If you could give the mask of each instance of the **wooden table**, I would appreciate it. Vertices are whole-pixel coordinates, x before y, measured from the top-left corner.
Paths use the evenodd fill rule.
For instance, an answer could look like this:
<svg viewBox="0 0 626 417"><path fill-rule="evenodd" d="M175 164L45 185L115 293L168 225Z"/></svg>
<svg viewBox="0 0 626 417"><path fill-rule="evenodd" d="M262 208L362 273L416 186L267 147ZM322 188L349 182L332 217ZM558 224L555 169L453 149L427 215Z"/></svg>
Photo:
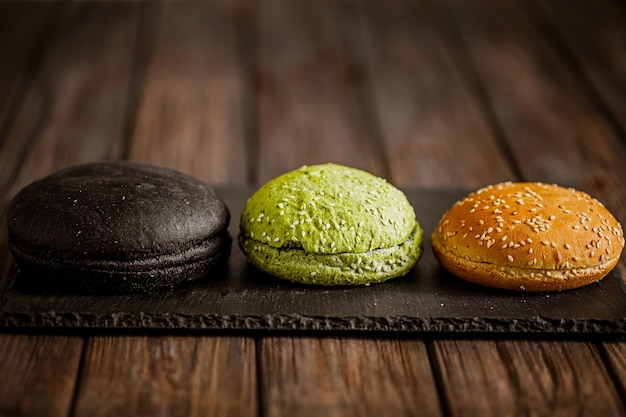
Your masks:
<svg viewBox="0 0 626 417"><path fill-rule="evenodd" d="M366 169L402 187L474 188L505 180L537 180L573 186L597 196L626 224L626 5L618 0L573 1L401 0L254 1L237 0L196 2L0 3L0 264L3 284L13 263L6 246L6 203L22 186L59 168L85 161L131 159L177 168L215 185L256 185L300 165L331 161ZM0 415L51 416L227 415L232 416L401 416L626 415L626 341L586 337L434 335L387 336L263 334L136 334L6 333L0 334ZM620 276L626 276L626 263L621 261Z"/></svg>

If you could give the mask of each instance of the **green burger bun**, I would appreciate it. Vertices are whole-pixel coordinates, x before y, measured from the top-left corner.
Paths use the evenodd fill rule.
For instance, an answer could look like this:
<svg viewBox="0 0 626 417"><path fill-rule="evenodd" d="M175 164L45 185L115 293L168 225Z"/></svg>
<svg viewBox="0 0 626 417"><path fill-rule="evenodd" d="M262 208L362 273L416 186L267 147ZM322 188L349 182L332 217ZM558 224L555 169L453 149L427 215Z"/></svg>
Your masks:
<svg viewBox="0 0 626 417"><path fill-rule="evenodd" d="M250 262L259 269L278 277L300 283L320 285L368 285L404 275L417 263L423 251L423 231L416 219L413 208L403 193L385 180L358 169L332 164L324 164L313 166L305 166L277 177L264 185L249 199L241 215L240 224L239 244Z"/></svg>

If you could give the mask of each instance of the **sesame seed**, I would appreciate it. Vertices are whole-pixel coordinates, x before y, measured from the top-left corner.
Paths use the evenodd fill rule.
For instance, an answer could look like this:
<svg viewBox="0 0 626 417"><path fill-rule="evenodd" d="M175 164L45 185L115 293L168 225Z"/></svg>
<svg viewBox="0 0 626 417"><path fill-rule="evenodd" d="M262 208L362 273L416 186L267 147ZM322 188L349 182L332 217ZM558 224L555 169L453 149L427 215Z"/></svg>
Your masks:
<svg viewBox="0 0 626 417"><path fill-rule="evenodd" d="M552 215L550 217L549 215L549 220L555 220L556 218L556 216Z"/></svg>
<svg viewBox="0 0 626 417"><path fill-rule="evenodd" d="M509 262L513 262L514 260L514 258L510 255L508 255L507 258Z"/></svg>
<svg viewBox="0 0 626 417"><path fill-rule="evenodd" d="M534 252L533 248L531 248L533 247L529 248L528 253L531 254Z"/></svg>
<svg viewBox="0 0 626 417"><path fill-rule="evenodd" d="M284 204L283 203L279 203L278 206L279 208L283 209L284 208Z"/></svg>
<svg viewBox="0 0 626 417"><path fill-rule="evenodd" d="M501 239L502 241L506 241L508 238L507 234L506 236L505 234Z"/></svg>
<svg viewBox="0 0 626 417"><path fill-rule="evenodd" d="M310 274L311 276L315 276L317 273L314 271L313 270Z"/></svg>
<svg viewBox="0 0 626 417"><path fill-rule="evenodd" d="M284 215L284 210L280 210L279 215L282 216Z"/></svg>
<svg viewBox="0 0 626 417"><path fill-rule="evenodd" d="M564 245L565 248L569 250L570 248L571 250L571 245L567 243Z"/></svg>
<svg viewBox="0 0 626 417"><path fill-rule="evenodd" d="M274 242L279 242L280 240L278 237L276 238L274 238Z"/></svg>

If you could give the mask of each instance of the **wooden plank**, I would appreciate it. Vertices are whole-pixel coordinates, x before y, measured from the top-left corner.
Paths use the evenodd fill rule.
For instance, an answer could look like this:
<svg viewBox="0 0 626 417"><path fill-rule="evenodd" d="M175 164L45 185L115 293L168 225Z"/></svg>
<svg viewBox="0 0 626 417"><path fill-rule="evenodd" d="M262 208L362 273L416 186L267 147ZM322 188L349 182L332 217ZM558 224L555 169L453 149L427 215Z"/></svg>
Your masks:
<svg viewBox="0 0 626 417"><path fill-rule="evenodd" d="M360 69L342 42L349 22L328 9L332 6L311 2L270 1L256 10L258 18L259 102L259 153L257 178L262 182L290 169L303 165L329 161L357 167L388 177L385 152L379 139L377 122L372 116L370 99L363 93ZM442 415L423 342L403 340L375 340L350 337L309 338L271 337L258 340L260 351L261 414L271 416L372 415Z"/></svg>
<svg viewBox="0 0 626 417"><path fill-rule="evenodd" d="M248 180L246 145L247 108L244 101L247 97L244 69L240 63L234 21L243 11L237 7L240 3L212 2L168 2L150 9L148 24L154 29L145 48L150 52L140 64L143 75L138 100L138 108L128 155L130 159L166 166L189 173L212 183L244 184Z"/></svg>
<svg viewBox="0 0 626 417"><path fill-rule="evenodd" d="M485 99L495 115L513 155L520 164L524 179L558 183L601 194L604 202L624 220L626 216L626 193L616 192L626 175L626 166L622 162L626 156L626 146L590 101L566 62L553 50L522 8L512 0L494 4L485 0L460 4L450 1L448 9L456 19L463 44L485 92Z"/></svg>
<svg viewBox="0 0 626 417"><path fill-rule="evenodd" d="M623 405L616 394L610 378L595 348L586 341L565 341L553 342L517 340L509 341L485 341L479 344L468 340L434 341L434 359L446 394L449 414L453 416L470 415L495 415L499 416L532 415L566 416L577 415L622 415L624 411Z"/></svg>
<svg viewBox="0 0 626 417"><path fill-rule="evenodd" d="M467 82L463 67L436 26L435 17L427 3L399 1L385 2L367 1L357 3L358 17L350 20L346 14L344 21L350 26L344 31L352 53L359 56L359 50L363 51L361 61L372 97L390 162L390 176L396 184L405 186L474 187L515 178L517 172L510 165L474 91Z"/></svg>
<svg viewBox="0 0 626 417"><path fill-rule="evenodd" d="M626 398L626 342L622 340L615 340L617 341L606 342L602 343L600 351L608 365L620 396L622 399Z"/></svg>
<svg viewBox="0 0 626 417"><path fill-rule="evenodd" d="M282 416L376 416L384 415L405 416L413 415L434 416L442 415L424 342L416 340L400 340L345 338L269 337L260 341L261 384L263 391L263 415L275 417Z"/></svg>
<svg viewBox="0 0 626 417"><path fill-rule="evenodd" d="M517 4L510 1L494 3L478 1L470 4L449 3L448 10L456 19L460 36L461 51L470 62L484 91L484 97L508 143L525 179L555 182L576 187L590 192L605 202L619 218L624 218L626 196L619 185L624 175L624 145L604 117L590 101L566 62L552 49L534 24ZM560 371L544 377L552 387L567 382L588 389L584 380L596 381L595 396L604 400L603 405L591 400L585 403L585 391L573 395L575 400L566 392L554 396L548 401L535 401L538 410L560 406L579 413L593 415L603 407L614 412L625 412L614 387L605 375L616 375L599 361L593 345L573 345L560 342L543 341L536 344L540 352L564 352L549 356L553 369L564 370L573 367L571 357L578 357L590 361L583 374L576 373L572 375ZM504 359L495 354L487 356L484 361L488 369L501 368L515 358L516 374L528 381L535 359L531 350L525 353L516 343L500 344L497 350ZM503 404L503 409L514 409L528 394L515 388L512 379L504 393L493 398L494 402ZM445 363L451 361L461 354L461 350L446 345ZM479 392L493 396L496 386L488 382ZM456 395L448 395L451 409L460 409ZM486 404L484 412L494 411ZM462 390L447 388L457 392Z"/></svg>
<svg viewBox="0 0 626 417"><path fill-rule="evenodd" d="M0 207L0 259L9 259L6 244L5 207L18 190L30 182L60 168L74 163L119 157L122 147L122 137L133 45L127 41L134 38L139 7L128 4L103 8L83 6L72 7L59 21L60 28L54 38L54 42L47 47L40 63L40 70L33 79L29 81L19 106L4 135L0 152L4 175L0 183L0 190L4 190ZM9 262L3 262L3 278L8 272Z"/></svg>
<svg viewBox="0 0 626 417"><path fill-rule="evenodd" d="M15 170L14 165L18 166L23 174L13 184L12 190L15 191L33 178L63 166L80 161L119 157L122 146L121 138L125 113L130 69L132 62L132 50L136 27L138 6L129 4L119 4L106 7L89 7L85 5L72 7L66 16L59 21L59 29L54 44L47 48L40 64L41 68L35 79L30 80L22 102L4 137L2 155L6 157L2 167L8 171ZM25 160L11 160L11 150L26 146L30 151Z"/></svg>
<svg viewBox="0 0 626 417"><path fill-rule="evenodd" d="M74 416L127 416L150 415L187 416L256 416L257 403L255 379L256 375L254 342L251 338L231 337L189 337L165 336L161 337L131 336L104 336L91 338L87 347Z"/></svg>
<svg viewBox="0 0 626 417"><path fill-rule="evenodd" d="M231 12L238 12L222 3L187 2L182 4L160 3L145 5L146 15L138 48L140 54L135 69L136 80L141 86L136 99L135 122L130 129L130 141L125 151L127 158L176 168L211 183L247 181L246 157L243 153L243 83L237 63ZM113 415L257 415L255 352L254 339L249 337L150 337L97 337L91 340L85 356L80 388L77 395L75 412L76 416Z"/></svg>
<svg viewBox="0 0 626 417"><path fill-rule="evenodd" d="M368 170L378 175L386 176L388 170L385 164L384 151L378 139L376 122L370 117L367 104L360 94L360 77L354 63L348 60L339 33L343 22L333 21L326 5L313 1L296 2L271 0L263 3L258 9L258 45L259 77L258 84L259 126L258 181L264 182L282 173L306 164L334 162Z"/></svg>
<svg viewBox="0 0 626 417"><path fill-rule="evenodd" d="M626 136L626 56L624 52L626 41L626 10L619 1L610 0L589 2L578 2L574 8L569 1L532 2L526 3L535 7L531 9L543 18L544 26L552 41L563 50L564 54L575 68L579 68L584 82L589 84L589 90L592 100L596 100L600 113L604 113L620 132L622 137Z"/></svg>
<svg viewBox="0 0 626 417"><path fill-rule="evenodd" d="M0 335L0 414L16 416L65 416L69 414L83 343L83 339L79 337L51 336L7 335Z"/></svg>
<svg viewBox="0 0 626 417"><path fill-rule="evenodd" d="M0 49L3 55L2 65L0 65L0 144L2 140L1 134L6 121L10 119L14 108L18 105L15 101L24 86L24 82L36 68L35 64L38 50L44 40L44 34L50 29L49 24L53 18L49 4L22 4L11 2L2 2L0 6Z"/></svg>
<svg viewBox="0 0 626 417"><path fill-rule="evenodd" d="M105 8L88 5L55 8L58 30L53 33L42 33L46 43L41 47L41 56L36 59L37 68L22 74L24 87L14 101L16 107L4 131L0 151L3 175L0 187L2 194L0 218L0 263L2 267L2 282L6 283L12 262L6 244L6 203L24 185L57 169L70 164L118 157L122 147L122 134L133 44L127 40L134 39L139 9L136 5L109 5ZM15 415L65 416L69 414L84 341L79 337L1 334L0 339L0 413ZM38 7L48 8L41 3L24 6L26 10L33 11L35 20Z"/></svg>

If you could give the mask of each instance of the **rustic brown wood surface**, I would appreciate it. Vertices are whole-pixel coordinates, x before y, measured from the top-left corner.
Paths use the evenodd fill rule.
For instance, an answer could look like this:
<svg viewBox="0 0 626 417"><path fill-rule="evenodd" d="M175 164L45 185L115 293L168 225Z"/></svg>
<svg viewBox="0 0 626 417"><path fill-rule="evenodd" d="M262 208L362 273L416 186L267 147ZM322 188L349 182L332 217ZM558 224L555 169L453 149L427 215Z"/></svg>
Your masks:
<svg viewBox="0 0 626 417"><path fill-rule="evenodd" d="M216 185L255 185L303 164L331 161L367 169L401 186L476 187L504 180L539 180L577 187L596 195L626 224L626 123L625 4L617 0L586 2L392 0L229 1L38 3L0 2L0 271L3 289L13 262L7 247L5 214L8 201L24 185L66 165L105 159L131 159L173 167ZM279 334L136 335L4 334L0 334L0 415L84 416L189 415L262 416L422 415L427 416L626 415L626 341L537 337L412 335L397 338Z"/></svg>

